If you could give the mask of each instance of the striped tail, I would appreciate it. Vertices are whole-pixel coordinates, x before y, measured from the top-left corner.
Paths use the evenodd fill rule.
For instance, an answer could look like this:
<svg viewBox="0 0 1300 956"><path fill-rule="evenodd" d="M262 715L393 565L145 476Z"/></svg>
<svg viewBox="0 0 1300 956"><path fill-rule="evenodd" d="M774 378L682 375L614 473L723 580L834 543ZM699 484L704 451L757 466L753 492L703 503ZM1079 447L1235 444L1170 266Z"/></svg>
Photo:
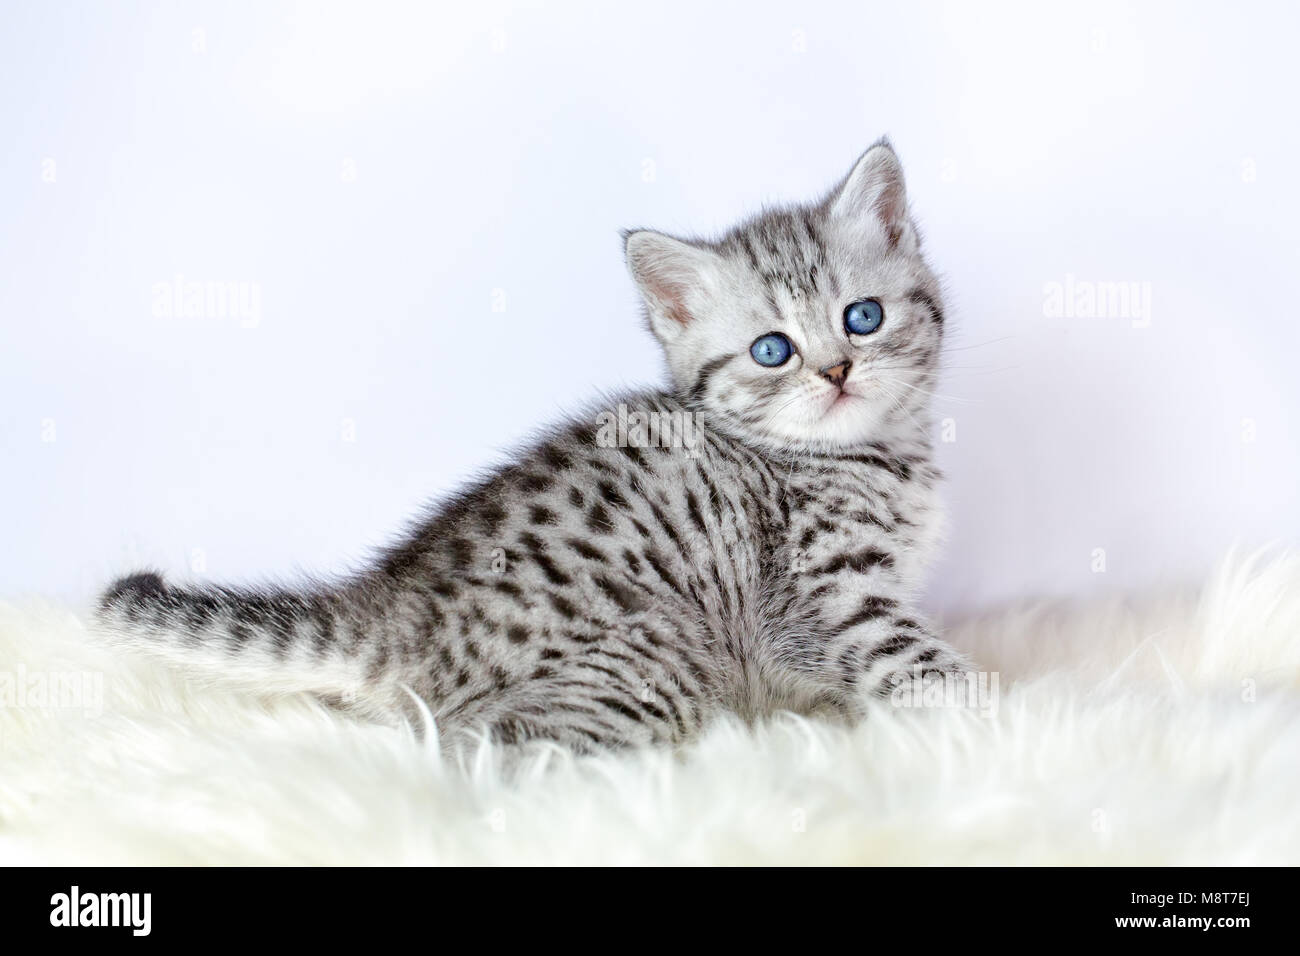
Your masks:
<svg viewBox="0 0 1300 956"><path fill-rule="evenodd" d="M101 596L96 617L100 629L116 644L130 646L163 658L191 676L216 682L232 683L264 693L310 692L353 705L377 704L384 707L395 701L393 683L384 680L382 647L366 640L367 629L354 610L347 614L339 594L330 591L298 592L283 589L241 590L224 587L179 588L168 585L158 573L146 572L119 579Z"/></svg>

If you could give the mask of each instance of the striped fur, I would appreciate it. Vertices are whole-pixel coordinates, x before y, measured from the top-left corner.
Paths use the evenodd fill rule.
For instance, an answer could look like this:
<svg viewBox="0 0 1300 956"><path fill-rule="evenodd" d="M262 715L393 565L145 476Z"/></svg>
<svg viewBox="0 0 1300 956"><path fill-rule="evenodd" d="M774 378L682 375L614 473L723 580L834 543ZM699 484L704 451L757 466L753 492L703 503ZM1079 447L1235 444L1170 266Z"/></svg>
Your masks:
<svg viewBox="0 0 1300 956"><path fill-rule="evenodd" d="M819 204L765 213L715 242L683 241L644 231L627 235L628 264L645 298L650 326L665 348L673 381L668 391L628 395L554 429L498 472L437 506L368 570L336 585L298 591L174 586L147 572L119 581L102 596L100 620L121 641L147 645L193 671L246 681L267 690L306 690L380 712L403 706L410 692L427 703L447 741L481 730L507 742L543 737L578 748L682 741L722 709L756 715L779 708L855 715L914 666L940 672L961 668L960 657L931 635L914 608L915 588L939 526L926 409L944 324L937 282L921 257L894 152L883 142L867 152L844 182ZM614 405L659 422L695 422L699 427L657 442L609 427ZM865 296L881 301L887 318L877 334L848 337L841 318L845 305ZM780 369L759 367L748 353L753 339L772 330L788 335L797 354ZM848 363L840 381L818 373L828 363Z"/></svg>

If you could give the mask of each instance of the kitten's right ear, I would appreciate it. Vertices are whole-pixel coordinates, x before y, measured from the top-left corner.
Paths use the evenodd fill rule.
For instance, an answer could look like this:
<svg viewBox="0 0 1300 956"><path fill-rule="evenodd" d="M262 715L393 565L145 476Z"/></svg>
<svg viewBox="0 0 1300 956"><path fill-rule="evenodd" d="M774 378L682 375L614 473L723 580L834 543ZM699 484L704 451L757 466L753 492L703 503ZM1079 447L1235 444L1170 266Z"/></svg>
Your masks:
<svg viewBox="0 0 1300 956"><path fill-rule="evenodd" d="M671 341L700 317L720 277L720 258L710 250L650 230L640 230L624 233L626 262L647 305L652 332L663 342Z"/></svg>

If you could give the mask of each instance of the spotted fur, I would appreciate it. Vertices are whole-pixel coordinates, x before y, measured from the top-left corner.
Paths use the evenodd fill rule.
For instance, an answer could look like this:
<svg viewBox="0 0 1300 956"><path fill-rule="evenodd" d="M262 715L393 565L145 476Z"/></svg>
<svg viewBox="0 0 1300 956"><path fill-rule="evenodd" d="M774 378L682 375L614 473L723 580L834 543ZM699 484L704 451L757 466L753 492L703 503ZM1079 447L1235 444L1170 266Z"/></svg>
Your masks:
<svg viewBox="0 0 1300 956"><path fill-rule="evenodd" d="M700 423L692 441L653 443L627 435L611 442L605 406L553 429L509 465L440 504L366 571L335 585L295 590L173 586L149 572L121 580L102 596L101 619L120 640L147 644L187 667L277 690L307 689L358 706L389 710L415 695L429 707L446 739L482 730L505 742L545 737L578 748L681 741L723 709L754 716L780 708L858 716L872 697L886 694L903 672L959 670L961 658L931 634L915 607L915 591L938 525L927 408L944 327L940 290L921 254L896 156L883 141L864 154L846 180L820 203L766 212L715 241L686 241L643 230L626 234L628 265L645 299L649 326L665 349L673 383L667 391L623 396L617 403L649 418ZM849 336L841 322L845 305L868 296L884 304L885 324L870 336ZM780 368L762 368L748 354L754 339L777 330L792 340L795 354Z"/></svg>

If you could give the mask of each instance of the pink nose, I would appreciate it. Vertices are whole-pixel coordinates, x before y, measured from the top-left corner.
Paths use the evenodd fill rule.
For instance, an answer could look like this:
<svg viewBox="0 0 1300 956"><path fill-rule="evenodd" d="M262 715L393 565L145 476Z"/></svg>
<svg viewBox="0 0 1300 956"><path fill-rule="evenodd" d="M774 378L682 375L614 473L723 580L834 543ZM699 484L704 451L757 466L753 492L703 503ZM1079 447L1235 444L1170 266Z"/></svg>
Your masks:
<svg viewBox="0 0 1300 956"><path fill-rule="evenodd" d="M821 376L837 386L842 386L846 378L851 365L851 360L842 360L835 364L824 367L819 370Z"/></svg>

